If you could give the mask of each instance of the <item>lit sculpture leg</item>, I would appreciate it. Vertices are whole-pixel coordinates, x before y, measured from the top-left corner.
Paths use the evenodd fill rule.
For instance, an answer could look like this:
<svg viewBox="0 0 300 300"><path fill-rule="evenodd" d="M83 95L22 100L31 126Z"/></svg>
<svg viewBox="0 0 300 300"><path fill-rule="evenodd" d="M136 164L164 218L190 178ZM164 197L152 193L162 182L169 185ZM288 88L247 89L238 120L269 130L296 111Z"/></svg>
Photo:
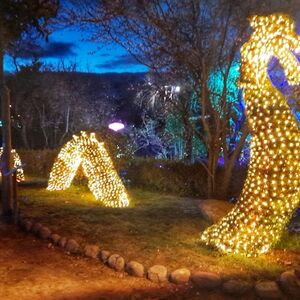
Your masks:
<svg viewBox="0 0 300 300"><path fill-rule="evenodd" d="M125 188L115 169L106 149L105 148L103 143L98 142L94 134L87 135L84 131L80 136L73 136L73 139L64 146L60 152L57 159L54 164L50 176L47 189L50 190L63 190L69 187L81 163L82 165L84 174L88 179L88 185L91 191L94 195L96 199L101 201L105 206L116 207L123 207L128 206L129 202Z"/></svg>
<svg viewBox="0 0 300 300"><path fill-rule="evenodd" d="M64 145L57 157L51 171L49 180L47 190L64 190L70 187L72 181L75 176L81 162L81 154L80 150L78 146L78 137L73 135L73 139Z"/></svg>
<svg viewBox="0 0 300 300"><path fill-rule="evenodd" d="M241 49L242 63L240 86L244 88L244 97L249 126L252 138L251 143L251 158L247 178L240 198L233 210L216 224L205 230L200 239L207 244L214 246L227 253L241 253L248 256L254 256L266 252L278 239L293 213L300 203L300 154L299 150L300 142L300 136L297 123L288 105L287 101L283 96L272 84L267 73L267 66L272 56L278 57L290 85L300 84L300 65L292 51L300 50L300 38L296 35L293 21L286 15L275 14L263 17L258 16L252 17L251 22L254 31L249 40Z"/></svg>

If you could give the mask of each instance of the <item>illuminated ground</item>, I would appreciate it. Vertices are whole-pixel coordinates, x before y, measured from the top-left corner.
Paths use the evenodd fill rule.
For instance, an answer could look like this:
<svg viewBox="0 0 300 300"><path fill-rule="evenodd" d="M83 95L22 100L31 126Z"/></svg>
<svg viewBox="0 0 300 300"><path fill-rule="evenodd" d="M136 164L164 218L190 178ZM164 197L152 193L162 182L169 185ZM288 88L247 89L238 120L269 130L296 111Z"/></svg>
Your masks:
<svg viewBox="0 0 300 300"><path fill-rule="evenodd" d="M67 237L73 237L81 243L97 243L100 248L121 254L127 260L138 260L147 267L156 264L162 264L167 266L170 271L182 267L187 267L193 270L197 269L213 271L230 277L261 278L275 279L282 271L300 265L300 236L295 234L285 234L276 250L271 251L268 255L253 259L234 256L223 256L199 244L200 233L209 225L202 218L197 207L198 199L183 198L138 190L129 190L131 201L130 207L121 209L105 208L99 205L85 186L77 187L71 187L68 191L54 192L47 191L42 187L28 186L20 189L19 193L24 202L21 207L25 214L47 226L52 230ZM287 251L280 250L287 247Z"/></svg>
<svg viewBox="0 0 300 300"><path fill-rule="evenodd" d="M120 284L119 274L113 271L99 263L95 263L90 260L84 259L77 259L68 255L61 251L47 248L47 244L43 243L21 233L16 231L11 227L0 225L1 230L0 241L0 299L43 299L47 300L54 299L100 299L108 299L132 292L135 289L156 289L159 287L149 282L128 277L121 280L125 284Z"/></svg>
<svg viewBox="0 0 300 300"><path fill-rule="evenodd" d="M198 292L189 288L181 289L173 285L169 284L162 285L154 284L145 279L138 279L115 272L100 263L84 258L75 258L58 249L48 249L47 244L36 239L32 236L28 235L16 230L14 226L9 226L0 224L0 300L102 300L119 299L142 300L146 299L151 300L168 299L172 300L187 299L191 300L202 299L209 300L228 299L235 299L228 297L224 297L222 293ZM250 296L244 298L248 300L254 299Z"/></svg>

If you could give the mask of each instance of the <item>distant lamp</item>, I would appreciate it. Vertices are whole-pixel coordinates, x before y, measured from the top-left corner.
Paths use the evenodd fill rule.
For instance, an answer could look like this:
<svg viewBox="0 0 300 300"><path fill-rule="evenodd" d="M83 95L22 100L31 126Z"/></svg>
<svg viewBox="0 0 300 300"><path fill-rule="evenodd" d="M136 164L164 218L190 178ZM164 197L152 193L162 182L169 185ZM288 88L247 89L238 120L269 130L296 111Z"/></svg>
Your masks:
<svg viewBox="0 0 300 300"><path fill-rule="evenodd" d="M176 86L175 88L175 92L178 93L179 93L181 89L180 86Z"/></svg>
<svg viewBox="0 0 300 300"><path fill-rule="evenodd" d="M124 129L125 125L123 123L119 122L114 122L112 123L111 123L108 125L109 129L110 129L116 132L121 130Z"/></svg>

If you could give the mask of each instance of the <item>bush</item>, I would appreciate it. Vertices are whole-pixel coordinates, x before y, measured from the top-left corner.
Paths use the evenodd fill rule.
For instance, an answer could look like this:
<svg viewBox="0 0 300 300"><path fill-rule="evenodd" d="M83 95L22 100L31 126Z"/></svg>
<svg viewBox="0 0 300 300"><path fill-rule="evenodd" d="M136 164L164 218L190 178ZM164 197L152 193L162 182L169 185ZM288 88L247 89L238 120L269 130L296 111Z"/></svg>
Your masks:
<svg viewBox="0 0 300 300"><path fill-rule="evenodd" d="M48 178L52 168L54 162L59 152L60 151L56 149L54 150L29 150L19 149L17 151L20 156L22 163L27 164L24 168L25 176L27 175L31 176L38 177Z"/></svg>
<svg viewBox="0 0 300 300"><path fill-rule="evenodd" d="M120 171L133 187L134 186L156 191L161 191L169 193L176 194L183 196L190 196L205 197L207 192L207 179L208 175L202 164L198 163L189 165L179 161L172 161L138 158L132 160L127 162ZM247 170L245 167L237 167L234 171L234 175L229 190L229 197L237 197L240 193L246 176ZM217 172L216 185L217 186L221 184L223 171L221 167ZM222 198L218 193L216 196Z"/></svg>
<svg viewBox="0 0 300 300"><path fill-rule="evenodd" d="M174 161L158 160L151 158L115 159L112 157L115 167L126 184L134 187L138 187L149 190L174 194L182 196L188 196L205 197L207 189L207 173L203 166L199 163L189 165L179 161ZM26 164L24 170L26 175L38 177L48 178L55 159L60 150L18 150L22 162ZM229 197L236 197L240 194L246 174L246 168L236 168L231 183ZM84 176L80 167L77 175L74 180L74 184L87 185L87 180ZM216 186L220 185L223 171L221 167L217 173ZM216 195L217 198L223 198L219 195Z"/></svg>

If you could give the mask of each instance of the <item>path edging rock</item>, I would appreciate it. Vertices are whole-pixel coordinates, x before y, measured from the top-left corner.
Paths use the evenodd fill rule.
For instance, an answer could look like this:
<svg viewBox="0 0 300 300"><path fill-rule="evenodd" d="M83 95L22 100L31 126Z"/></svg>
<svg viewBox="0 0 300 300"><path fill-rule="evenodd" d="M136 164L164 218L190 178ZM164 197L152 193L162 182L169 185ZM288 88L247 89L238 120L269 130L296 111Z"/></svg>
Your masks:
<svg viewBox="0 0 300 300"><path fill-rule="evenodd" d="M192 272L188 268L183 268L175 270L169 274L167 268L162 265L153 265L146 273L144 265L135 261L126 262L124 258L118 254L112 254L107 250L102 250L96 245L87 244L83 247L74 239L68 239L56 233L52 233L50 229L44 226L40 223L26 218L20 218L18 223L21 229L27 233L31 233L43 240L49 240L53 245L61 248L73 255L79 255L83 254L90 259L96 259L103 262L113 269L119 272L127 272L130 276L141 277L145 277L152 282L159 283L169 282L175 284L187 284L191 282L196 288L200 289L215 290L220 289L226 294L234 296L241 296L251 292L254 290L257 296L263 299L281 299L284 295L292 297L300 291L300 267L293 270L283 272L278 279L278 285L276 281L265 280L263 281L259 280L254 285L248 281L240 279L230 279L226 281L217 273L209 272L204 272L201 270L196 270Z"/></svg>

